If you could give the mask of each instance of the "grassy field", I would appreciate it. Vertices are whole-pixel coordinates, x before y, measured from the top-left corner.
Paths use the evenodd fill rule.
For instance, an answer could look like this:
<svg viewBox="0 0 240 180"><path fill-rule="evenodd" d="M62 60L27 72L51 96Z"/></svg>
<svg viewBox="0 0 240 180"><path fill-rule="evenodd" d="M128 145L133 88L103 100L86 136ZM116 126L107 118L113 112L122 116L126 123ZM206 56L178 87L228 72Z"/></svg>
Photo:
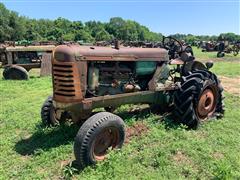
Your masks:
<svg viewBox="0 0 240 180"><path fill-rule="evenodd" d="M128 106L122 106L116 112L124 115L127 126L130 127L137 123L143 123L148 127L148 131L139 137L132 138L130 142L124 146L122 150L112 151L109 155L108 159L98 164L94 167L85 168L84 170L78 171L71 165L74 159L73 152L73 140L79 128L77 125L67 125L59 127L42 129L41 125L40 112L41 106L47 96L52 93L51 81L51 77L39 78L37 72L31 72L32 78L28 81L4 81L0 76L0 91L1 99L0 122L0 179L57 179L61 178L88 179L188 179L240 179L240 113L239 109L240 105L239 96L231 93L231 91L225 93L226 114L224 118L220 120L213 120L203 124L198 130L187 130L183 127L179 126L170 126L159 116L142 112L136 114L126 113L126 109L132 108ZM228 57L215 60L214 53L202 53L196 49L196 56L202 59L210 59L212 56L216 62L213 71L221 76L239 80L240 72L240 64L235 57Z"/></svg>
<svg viewBox="0 0 240 180"><path fill-rule="evenodd" d="M198 59L205 60L213 59L217 61L226 61L224 60L232 61L239 60L239 55L237 56L233 56L232 52L231 54L228 54L226 52L224 58L217 58L217 52L202 52L202 49L201 48L193 47L193 50L194 54Z"/></svg>

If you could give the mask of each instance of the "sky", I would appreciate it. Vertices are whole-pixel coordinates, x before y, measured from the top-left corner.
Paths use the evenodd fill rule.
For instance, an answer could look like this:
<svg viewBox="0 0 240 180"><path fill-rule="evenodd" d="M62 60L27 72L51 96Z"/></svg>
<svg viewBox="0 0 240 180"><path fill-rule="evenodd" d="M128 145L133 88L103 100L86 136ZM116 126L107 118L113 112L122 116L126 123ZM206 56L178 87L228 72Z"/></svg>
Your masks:
<svg viewBox="0 0 240 180"><path fill-rule="evenodd" d="M91 20L95 20L104 22L108 22L111 17L121 17L125 19L135 20L141 24L146 26L152 31L161 33L167 35L178 33L201 35L219 35L220 33L231 32L238 34L240 34L240 0L31 0L0 0L9 9L17 12L22 15L32 18L40 19L41 18L54 19L61 17L71 20L80 20L84 22Z"/></svg>

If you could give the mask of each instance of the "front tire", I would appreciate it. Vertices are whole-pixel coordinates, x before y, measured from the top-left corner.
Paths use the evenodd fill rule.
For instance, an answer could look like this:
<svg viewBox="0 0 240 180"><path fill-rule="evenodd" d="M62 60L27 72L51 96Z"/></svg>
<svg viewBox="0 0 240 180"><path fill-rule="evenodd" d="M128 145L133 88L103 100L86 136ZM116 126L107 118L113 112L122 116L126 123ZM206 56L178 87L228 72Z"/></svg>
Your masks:
<svg viewBox="0 0 240 180"><path fill-rule="evenodd" d="M76 162L82 167L94 164L98 161L104 160L109 149L121 148L124 142L125 136L124 123L122 119L118 116L108 112L101 112L92 116L87 120L84 123L79 130L77 135L75 139L74 148L74 153L76 158Z"/></svg>
<svg viewBox="0 0 240 180"><path fill-rule="evenodd" d="M59 121L57 120L53 104L53 97L51 96L49 96L45 101L42 106L41 111L41 116L42 122L44 126L55 126L59 124Z"/></svg>
<svg viewBox="0 0 240 180"><path fill-rule="evenodd" d="M213 116L222 117L224 113L223 97L222 93L223 89L220 82L214 74L208 71L204 70L197 70L186 76L182 78L179 90L176 91L173 96L175 108L173 112L174 117L176 121L194 129L199 126L200 122L204 121Z"/></svg>

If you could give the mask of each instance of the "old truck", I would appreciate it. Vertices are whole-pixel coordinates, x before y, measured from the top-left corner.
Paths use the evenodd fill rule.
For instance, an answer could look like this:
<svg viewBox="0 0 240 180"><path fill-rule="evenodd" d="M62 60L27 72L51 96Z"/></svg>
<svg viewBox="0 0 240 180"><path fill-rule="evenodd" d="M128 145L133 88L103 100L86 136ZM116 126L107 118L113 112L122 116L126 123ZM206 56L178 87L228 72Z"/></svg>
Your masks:
<svg viewBox="0 0 240 180"><path fill-rule="evenodd" d="M55 45L28 45L22 46L24 45L7 44L3 44L1 45L0 46L0 61L2 64L3 69L4 67L3 75L4 79L25 80L29 78L28 71L34 68L41 68L43 60L46 60L46 65L44 69L43 70L43 75L45 70L45 74L46 74L50 72L51 74L51 67L46 67L51 64L51 57L52 51L55 47Z"/></svg>
<svg viewBox="0 0 240 180"><path fill-rule="evenodd" d="M222 117L224 113L223 94L223 89L219 80L216 75L209 70L213 65L212 61L205 64L195 60L191 47L187 46L185 47L177 40L171 37L167 37L163 39L163 48L138 48L120 47L117 42L114 48L106 47L89 47L74 45L61 45L56 47L53 52L52 66L53 88L53 95L48 97L43 104L41 111L41 117L44 124L54 126L67 120L76 123L82 124L76 136L74 146L74 154L79 165L83 167L93 164L106 158L106 154L110 149L123 147L125 135L124 122L118 115L113 114L114 109L124 104L148 104L152 108L159 111L165 110L170 112L173 118L177 123L186 125L189 128L197 128L200 123L214 117ZM93 109L103 107L107 112L92 113Z"/></svg>

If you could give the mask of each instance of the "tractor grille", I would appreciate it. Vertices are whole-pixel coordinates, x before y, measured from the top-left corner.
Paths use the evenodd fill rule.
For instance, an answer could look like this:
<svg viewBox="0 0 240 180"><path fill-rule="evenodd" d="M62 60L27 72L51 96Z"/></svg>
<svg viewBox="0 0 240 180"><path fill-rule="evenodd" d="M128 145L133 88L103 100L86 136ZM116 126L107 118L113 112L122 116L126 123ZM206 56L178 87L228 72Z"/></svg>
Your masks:
<svg viewBox="0 0 240 180"><path fill-rule="evenodd" d="M69 62L65 63L54 62L53 65L53 72L52 70L53 77L54 97L57 99L61 101L72 100L76 99L80 94L81 96L80 85L77 70L73 63Z"/></svg>
<svg viewBox="0 0 240 180"><path fill-rule="evenodd" d="M65 103L71 102L75 102L80 100L83 98L81 88L81 82L78 67L77 69L77 64L73 62L59 62L55 60L53 62L52 72L53 78L53 92L54 100L61 102L67 102Z"/></svg>

